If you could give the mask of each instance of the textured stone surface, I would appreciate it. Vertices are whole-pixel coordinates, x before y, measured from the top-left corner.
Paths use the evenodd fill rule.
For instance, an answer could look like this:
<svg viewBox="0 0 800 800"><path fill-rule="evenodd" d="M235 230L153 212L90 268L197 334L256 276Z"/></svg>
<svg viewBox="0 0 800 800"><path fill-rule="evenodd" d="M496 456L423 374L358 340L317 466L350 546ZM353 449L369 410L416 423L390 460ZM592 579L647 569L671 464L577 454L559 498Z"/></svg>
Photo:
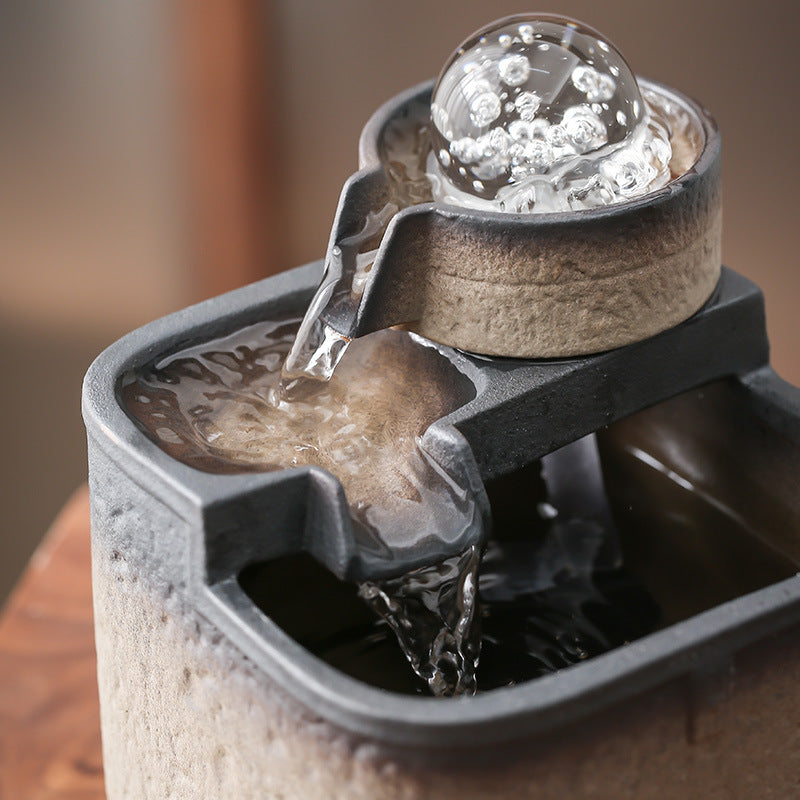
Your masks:
<svg viewBox="0 0 800 800"><path fill-rule="evenodd" d="M721 214L718 209L702 209L693 220L689 231L682 220L673 220L674 231L662 227L647 231L623 231L611 236L584 236L576 229L563 231L562 236L532 236L530 251L517 253L486 247L481 263L486 273L466 271L458 265L471 263L471 243L449 242L425 258L434 266L418 284L419 319L410 327L428 338L472 352L519 357L556 357L598 352L638 341L667 329L690 317L708 300L719 278L721 259Z"/></svg>
<svg viewBox="0 0 800 800"><path fill-rule="evenodd" d="M118 551L101 553L98 548L93 562L99 683L108 799L178 798L211 800L215 798L371 797L371 790L355 777L359 765L358 750L341 745L319 720L290 707L282 693L195 613L173 587L154 588L139 580L138 567ZM347 788L356 783L358 792Z"/></svg>
<svg viewBox="0 0 800 800"><path fill-rule="evenodd" d="M792 797L800 786L800 697L795 689L800 678L800 641L795 630L710 671L707 677L677 681L620 708L593 717L548 736L499 747L488 741L485 748L436 753L383 748L346 734L295 703L187 604L176 587L153 585L143 565L117 549L108 550L96 536L93 567L105 768L108 800L163 798L174 800L307 800L311 798L340 798L350 800L482 800L510 798L717 798Z"/></svg>

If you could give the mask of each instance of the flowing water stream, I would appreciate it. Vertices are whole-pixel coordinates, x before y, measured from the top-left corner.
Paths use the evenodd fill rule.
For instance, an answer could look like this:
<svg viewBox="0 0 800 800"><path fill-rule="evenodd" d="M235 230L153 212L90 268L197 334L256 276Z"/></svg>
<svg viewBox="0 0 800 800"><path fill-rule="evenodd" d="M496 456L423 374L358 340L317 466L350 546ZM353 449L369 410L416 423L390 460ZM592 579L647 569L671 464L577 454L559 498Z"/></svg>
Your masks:
<svg viewBox="0 0 800 800"><path fill-rule="evenodd" d="M329 248L326 258L323 278L305 314L282 369L280 385L280 397L289 401L313 393L317 384L329 380L351 340L326 322L326 313L335 306L342 316L341 327L348 329L357 316L366 284L380 244L387 227L398 211L409 206L431 200L431 187L425 172L430 145L426 108L417 108L407 115L391 121L383 132L380 157L389 187L389 201L367 213L359 230L355 233L336 240Z"/></svg>

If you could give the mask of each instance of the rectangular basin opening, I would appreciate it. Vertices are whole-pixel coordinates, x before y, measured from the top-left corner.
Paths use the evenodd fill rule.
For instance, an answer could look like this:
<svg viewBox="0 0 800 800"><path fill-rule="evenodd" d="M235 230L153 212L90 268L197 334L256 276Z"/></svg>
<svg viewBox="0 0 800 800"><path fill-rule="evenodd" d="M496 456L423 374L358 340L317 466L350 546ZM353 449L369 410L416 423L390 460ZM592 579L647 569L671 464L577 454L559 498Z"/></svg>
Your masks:
<svg viewBox="0 0 800 800"><path fill-rule="evenodd" d="M738 381L719 381L669 400L598 431L596 439L608 509L613 520L610 532L578 519L559 526L539 461L486 484L495 523L484 559L481 578L483 648L478 673L479 692L517 684L580 662L590 662L594 656L795 575L800 557L800 498L795 476L800 473L800 445L780 435L755 413L754 398ZM391 631L358 597L356 585L341 582L308 555L295 555L249 565L238 576L242 589L265 615L315 656L356 679L393 692L427 694L424 682L414 677Z"/></svg>

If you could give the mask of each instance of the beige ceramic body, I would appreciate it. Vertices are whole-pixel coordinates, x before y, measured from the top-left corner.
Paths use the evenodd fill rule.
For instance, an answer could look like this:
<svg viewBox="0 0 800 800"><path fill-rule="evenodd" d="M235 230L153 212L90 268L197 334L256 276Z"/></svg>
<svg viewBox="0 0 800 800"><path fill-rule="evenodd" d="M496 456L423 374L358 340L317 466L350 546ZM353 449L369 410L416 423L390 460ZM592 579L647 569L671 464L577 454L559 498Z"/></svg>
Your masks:
<svg viewBox="0 0 800 800"><path fill-rule="evenodd" d="M697 685L690 679L676 680L642 698L536 738L442 754L384 746L344 732L290 699L257 665L249 661L183 601L178 590L155 589L135 565L95 540L94 583L104 766L108 800L426 800L562 800L566 798L632 800L675 798L722 800L793 796L800 767L796 723L800 710L800 645L795 631L759 648Z"/></svg>

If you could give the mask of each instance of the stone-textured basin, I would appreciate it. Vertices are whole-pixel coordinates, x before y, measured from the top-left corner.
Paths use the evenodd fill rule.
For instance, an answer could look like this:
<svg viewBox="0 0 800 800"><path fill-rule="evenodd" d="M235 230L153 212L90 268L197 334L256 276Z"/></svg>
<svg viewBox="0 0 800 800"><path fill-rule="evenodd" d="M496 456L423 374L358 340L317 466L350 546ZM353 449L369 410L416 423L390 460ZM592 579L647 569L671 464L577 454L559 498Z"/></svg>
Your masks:
<svg viewBox="0 0 800 800"><path fill-rule="evenodd" d="M312 264L180 312L132 333L100 355L86 376L83 401L89 444L96 634L108 800L139 798L406 798L721 797L792 796L800 768L796 734L800 720L800 578L794 577L740 596L596 658L534 681L460 700L400 696L351 679L312 656L257 608L236 580L245 566L307 547L333 571L347 578L356 575L346 531L346 508L332 478L309 469L264 474L208 475L171 459L143 434L122 409L118 394L121 375L159 355L281 312L303 308L319 279L321 264ZM796 559L800 549L800 394L769 370L761 293L745 279L725 269L707 306L683 324L645 341L595 356L535 362L480 359L446 348L442 352L475 383L475 399L433 425L426 434L442 461L467 457L482 480L508 473L566 443L616 422L603 445L618 472L626 468L619 442L661 448L668 463L703 462L715 469L730 465L720 444L741 441L743 472L722 471L734 500L744 485L772 506L758 524L768 545ZM712 410L685 394L676 413L644 410L666 399L721 378Z"/></svg>

